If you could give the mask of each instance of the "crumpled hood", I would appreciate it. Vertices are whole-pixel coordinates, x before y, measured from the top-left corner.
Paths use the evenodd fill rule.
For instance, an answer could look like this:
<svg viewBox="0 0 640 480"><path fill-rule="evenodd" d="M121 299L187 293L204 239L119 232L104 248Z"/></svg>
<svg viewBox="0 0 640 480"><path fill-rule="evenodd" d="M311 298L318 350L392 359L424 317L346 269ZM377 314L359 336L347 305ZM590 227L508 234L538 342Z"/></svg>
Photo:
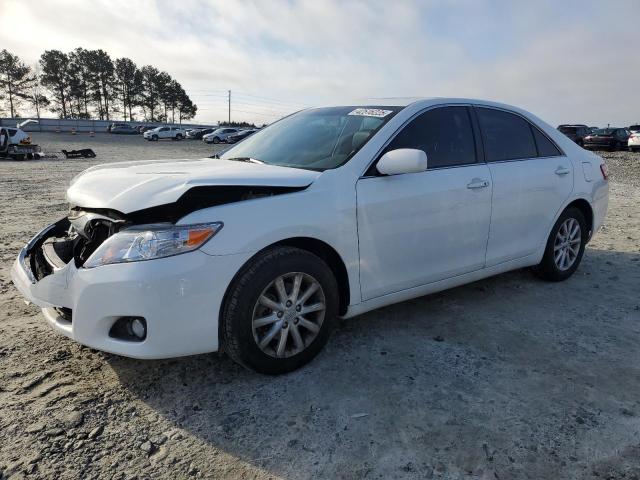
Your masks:
<svg viewBox="0 0 640 480"><path fill-rule="evenodd" d="M322 173L314 171L246 162L206 158L197 160L164 160L127 162L99 165L86 170L73 179L67 193L67 200L73 207L113 209L125 214L151 207L175 202L186 192L193 187L206 186L263 186L286 187L307 187Z"/></svg>

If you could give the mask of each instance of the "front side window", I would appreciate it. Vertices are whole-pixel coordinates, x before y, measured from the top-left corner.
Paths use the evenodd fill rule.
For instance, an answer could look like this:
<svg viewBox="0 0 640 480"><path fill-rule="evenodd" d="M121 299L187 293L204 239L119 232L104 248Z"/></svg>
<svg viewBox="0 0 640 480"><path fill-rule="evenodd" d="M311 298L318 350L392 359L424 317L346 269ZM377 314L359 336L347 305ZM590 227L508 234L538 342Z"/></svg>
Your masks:
<svg viewBox="0 0 640 480"><path fill-rule="evenodd" d="M391 142L385 151L389 151L402 148L407 148L423 150L427 156L429 169L476 163L475 143L468 108L463 106L453 106L451 107L439 107L428 111L420 115L410 122Z"/></svg>
<svg viewBox="0 0 640 480"><path fill-rule="evenodd" d="M528 122L518 115L495 109L478 107L477 112L480 123L486 158L488 162L532 158L537 156L536 147L532 131Z"/></svg>
<svg viewBox="0 0 640 480"><path fill-rule="evenodd" d="M258 131L222 154L221 159L251 159L267 164L323 171L338 167L348 161L385 124L403 107L377 106L344 106L340 107L319 108L300 111Z"/></svg>

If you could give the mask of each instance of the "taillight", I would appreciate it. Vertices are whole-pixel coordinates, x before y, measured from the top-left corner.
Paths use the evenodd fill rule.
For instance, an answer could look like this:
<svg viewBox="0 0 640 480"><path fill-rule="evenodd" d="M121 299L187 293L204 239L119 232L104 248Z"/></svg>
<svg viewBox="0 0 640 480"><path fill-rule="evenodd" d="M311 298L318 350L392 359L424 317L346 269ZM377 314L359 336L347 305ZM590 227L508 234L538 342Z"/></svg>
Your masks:
<svg viewBox="0 0 640 480"><path fill-rule="evenodd" d="M600 166L600 169L604 180L608 180L608 178L609 174L607 165L604 163L603 162Z"/></svg>

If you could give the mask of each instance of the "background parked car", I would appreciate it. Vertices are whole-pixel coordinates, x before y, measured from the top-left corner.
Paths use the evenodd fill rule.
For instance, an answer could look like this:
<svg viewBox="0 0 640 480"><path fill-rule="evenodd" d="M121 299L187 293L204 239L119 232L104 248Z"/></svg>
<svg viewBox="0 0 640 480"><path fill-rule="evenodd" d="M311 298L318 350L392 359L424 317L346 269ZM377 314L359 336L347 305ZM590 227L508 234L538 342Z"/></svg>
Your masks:
<svg viewBox="0 0 640 480"><path fill-rule="evenodd" d="M147 131L157 128L159 127L155 125L141 125L143 126L138 126L138 132L142 134Z"/></svg>
<svg viewBox="0 0 640 480"><path fill-rule="evenodd" d="M630 132L625 128L609 127L607 128L599 129L585 137L583 147L586 149L592 149L596 150L601 149L606 149L616 151L624 149L627 147Z"/></svg>
<svg viewBox="0 0 640 480"><path fill-rule="evenodd" d="M253 134L258 130L254 129L250 129L248 130L244 130L232 135L228 136L226 142L230 144L236 143L248 137Z"/></svg>
<svg viewBox="0 0 640 480"><path fill-rule="evenodd" d="M214 132L204 135L201 139L206 143L211 143L218 144L216 143L226 142L227 138L232 135L238 133L240 130L236 128L223 127L215 130Z"/></svg>
<svg viewBox="0 0 640 480"><path fill-rule="evenodd" d="M201 140L203 136L213 132L217 129L214 128L201 128L197 129L194 129L189 132L187 132L187 137L191 139L200 140Z"/></svg>
<svg viewBox="0 0 640 480"><path fill-rule="evenodd" d="M632 125L628 127L628 130L632 133L639 133L640 131L640 124L635 124L637 125Z"/></svg>
<svg viewBox="0 0 640 480"><path fill-rule="evenodd" d="M161 139L182 140L186 135L185 130L181 128L177 127L157 127L157 128L144 132L143 137L150 141L156 141Z"/></svg>
<svg viewBox="0 0 640 480"><path fill-rule="evenodd" d="M631 133L628 139L628 141L627 145L629 150L633 152L635 152L640 151L640 130Z"/></svg>
<svg viewBox="0 0 640 480"><path fill-rule="evenodd" d="M128 124L120 123L111 124L108 130L110 134L139 134L138 130L134 127Z"/></svg>
<svg viewBox="0 0 640 480"><path fill-rule="evenodd" d="M582 146L584 142L584 138L591 133L590 129L587 125L581 124L565 124L563 125L558 125L557 129L566 136L579 145Z"/></svg>

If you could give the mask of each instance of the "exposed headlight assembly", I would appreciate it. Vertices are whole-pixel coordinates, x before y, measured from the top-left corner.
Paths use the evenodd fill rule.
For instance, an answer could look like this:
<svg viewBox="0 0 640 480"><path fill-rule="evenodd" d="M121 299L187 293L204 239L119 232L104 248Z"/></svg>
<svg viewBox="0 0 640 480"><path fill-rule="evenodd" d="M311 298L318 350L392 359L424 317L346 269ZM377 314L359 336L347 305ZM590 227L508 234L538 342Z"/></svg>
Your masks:
<svg viewBox="0 0 640 480"><path fill-rule="evenodd" d="M196 250L203 245L222 229L223 222L214 222L204 224L182 225L159 224L134 226L120 231L107 239L94 251L84 264L84 268L91 268L103 265L140 261L168 257Z"/></svg>

